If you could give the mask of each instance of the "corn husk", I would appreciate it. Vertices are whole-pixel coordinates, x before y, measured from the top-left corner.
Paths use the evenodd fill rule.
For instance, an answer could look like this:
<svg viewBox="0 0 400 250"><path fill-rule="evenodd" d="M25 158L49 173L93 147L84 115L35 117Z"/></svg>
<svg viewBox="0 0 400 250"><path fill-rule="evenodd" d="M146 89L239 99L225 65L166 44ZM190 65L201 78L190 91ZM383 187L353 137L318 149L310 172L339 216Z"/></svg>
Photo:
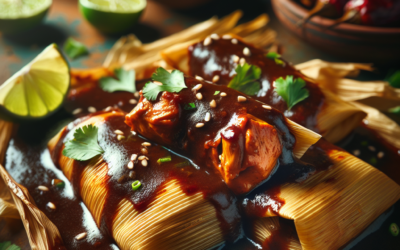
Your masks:
<svg viewBox="0 0 400 250"><path fill-rule="evenodd" d="M58 230L54 224L46 217L44 213L37 208L27 189L23 186L18 184L7 172L0 163L0 189L1 187L0 196L0 219L3 217L16 218L20 218L22 221L26 231L30 245L33 250L43 250L51 249L57 243L63 242ZM3 161L7 146L11 136L14 124L0 120L0 160Z"/></svg>
<svg viewBox="0 0 400 250"><path fill-rule="evenodd" d="M189 196L184 193L176 180L172 180L163 184L162 190L150 204L146 210L140 213L136 211L129 200L124 199L118 204L115 218L112 224L111 233L116 242L121 249L157 249L161 247L165 249L208 249L224 242L223 236L214 206L204 199L201 193ZM108 191L105 186L108 179L108 165L100 156L90 161L83 171L80 182L82 199L93 216L96 223L100 225L104 205ZM60 167L68 179L72 179L73 168L77 166L71 158L61 155L59 161ZM98 124L104 122L105 117L114 116L124 116L123 113L115 112L93 117L78 125L83 126L87 124ZM49 142L49 149L53 150L61 137L61 132Z"/></svg>
<svg viewBox="0 0 400 250"><path fill-rule="evenodd" d="M264 217L266 218L261 218L255 219L255 220L252 226L253 233L255 238L254 240L260 244L262 244L267 240L273 238L273 234L277 232L279 230L285 230L281 228L280 222L278 217ZM286 245L288 250L302 250L301 244L297 238L290 235L287 239L287 245Z"/></svg>
<svg viewBox="0 0 400 250"><path fill-rule="evenodd" d="M265 27L269 20L266 14L261 15L253 20L249 22L236 26L238 21L242 15L242 11L236 11L231 14L219 20L215 17L203 22L190 27L182 31L148 44L143 44L135 35L129 35L118 40L108 54L103 64L104 67L109 68L123 67L126 69L134 69L136 72L136 78L141 79L151 76L145 71L152 71L148 69L156 68L160 66L167 68L168 64L163 60L160 53L164 50L172 47L177 44L192 44L202 40L213 33L218 34L224 34L228 33L242 36L244 40L252 43L260 47L264 47L273 44L276 36L276 32Z"/></svg>
<svg viewBox="0 0 400 250"><path fill-rule="evenodd" d="M384 174L373 167L344 151L331 150L328 154L334 165L327 170L317 173L302 183L288 183L282 185L279 197L286 202L277 213L284 218L294 220L296 230L303 250L312 249L338 249L360 233L382 213L395 203L400 197L400 187ZM271 211L267 211L264 216L269 217L277 216Z"/></svg>

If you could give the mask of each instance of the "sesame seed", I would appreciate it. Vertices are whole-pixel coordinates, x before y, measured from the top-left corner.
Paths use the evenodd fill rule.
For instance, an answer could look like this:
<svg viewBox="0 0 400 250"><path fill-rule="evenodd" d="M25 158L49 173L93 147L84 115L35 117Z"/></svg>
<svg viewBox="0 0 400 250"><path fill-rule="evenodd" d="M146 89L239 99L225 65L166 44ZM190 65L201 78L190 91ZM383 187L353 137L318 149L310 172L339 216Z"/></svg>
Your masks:
<svg viewBox="0 0 400 250"><path fill-rule="evenodd" d="M233 62L238 63L240 58L236 55L233 55Z"/></svg>
<svg viewBox="0 0 400 250"><path fill-rule="evenodd" d="M142 154L147 155L148 153L148 152L147 148L143 147L145 148L141 148L141 150Z"/></svg>
<svg viewBox="0 0 400 250"><path fill-rule="evenodd" d="M205 80L201 77L196 75L195 78L196 79L200 81L204 81Z"/></svg>
<svg viewBox="0 0 400 250"><path fill-rule="evenodd" d="M237 44L238 42L238 40L236 39L232 39L231 42L233 44Z"/></svg>
<svg viewBox="0 0 400 250"><path fill-rule="evenodd" d="M141 162L142 166L147 167L148 163L146 159L143 159Z"/></svg>
<svg viewBox="0 0 400 250"><path fill-rule="evenodd" d="M130 169L133 169L134 165L135 164L131 161L130 161L127 166L129 170Z"/></svg>
<svg viewBox="0 0 400 250"><path fill-rule="evenodd" d="M214 33L210 35L211 38L215 40L218 40L220 38L218 34Z"/></svg>
<svg viewBox="0 0 400 250"><path fill-rule="evenodd" d="M200 128L204 126L204 123L197 123L196 126L196 128Z"/></svg>
<svg viewBox="0 0 400 250"><path fill-rule="evenodd" d="M212 83L213 81L214 83L219 81L220 78L219 75L215 75L212 79Z"/></svg>
<svg viewBox="0 0 400 250"><path fill-rule="evenodd" d="M232 38L232 36L228 34L226 34L222 36L222 40L223 39L227 40Z"/></svg>
<svg viewBox="0 0 400 250"><path fill-rule="evenodd" d="M245 47L243 50L243 54L246 56L250 56L251 54L251 53L248 47Z"/></svg>
<svg viewBox="0 0 400 250"><path fill-rule="evenodd" d="M197 84L196 86L192 88L193 91L197 91L201 89L202 88L202 84Z"/></svg>
<svg viewBox="0 0 400 250"><path fill-rule="evenodd" d="M216 106L216 101L214 100L213 99L210 103L210 107L213 108L217 107Z"/></svg>
<svg viewBox="0 0 400 250"><path fill-rule="evenodd" d="M211 44L212 42L211 38L210 37L206 37L203 43L204 46L207 46Z"/></svg>
<svg viewBox="0 0 400 250"><path fill-rule="evenodd" d="M140 161L146 159L146 156L142 155L138 157L138 161L139 159Z"/></svg>
<svg viewBox="0 0 400 250"><path fill-rule="evenodd" d="M151 146L151 143L147 142L144 142L140 145L145 146Z"/></svg>
<svg viewBox="0 0 400 250"><path fill-rule="evenodd" d="M49 189L45 186L40 185L36 188L42 191L49 191Z"/></svg>
<svg viewBox="0 0 400 250"><path fill-rule="evenodd" d="M361 152L359 151L361 150L356 149L358 150L354 150L353 153L355 156L359 156Z"/></svg>
<svg viewBox="0 0 400 250"><path fill-rule="evenodd" d="M267 105L262 105L263 108L268 110L272 109L271 106Z"/></svg>
<svg viewBox="0 0 400 250"><path fill-rule="evenodd" d="M133 99L131 99L130 98L129 103L134 105L137 104L137 100Z"/></svg>
<svg viewBox="0 0 400 250"><path fill-rule="evenodd" d="M228 95L224 92L222 92L219 94L223 97L227 96Z"/></svg>
<svg viewBox="0 0 400 250"><path fill-rule="evenodd" d="M131 134L135 136L136 134L136 132L135 131L131 131Z"/></svg>
<svg viewBox="0 0 400 250"><path fill-rule="evenodd" d="M380 159L384 157L384 152L380 151L377 155L378 158Z"/></svg>
<svg viewBox="0 0 400 250"><path fill-rule="evenodd" d="M245 58L240 58L239 63L242 67L246 62Z"/></svg>
<svg viewBox="0 0 400 250"><path fill-rule="evenodd" d="M131 157L131 161L135 161L137 158L137 154L132 154Z"/></svg>
<svg viewBox="0 0 400 250"><path fill-rule="evenodd" d="M87 234L86 232L82 233L81 233L75 236L76 241L77 240L81 240L85 238L86 238Z"/></svg>
<svg viewBox="0 0 400 250"><path fill-rule="evenodd" d="M135 171L130 171L129 174L129 178L134 179L136 178L136 174Z"/></svg>
<svg viewBox="0 0 400 250"><path fill-rule="evenodd" d="M374 152L375 151L376 151L375 147L371 146L368 146L368 148L369 150Z"/></svg>
<svg viewBox="0 0 400 250"><path fill-rule="evenodd" d="M75 109L72 113L74 115L78 114L82 112L82 109L80 108Z"/></svg>
<svg viewBox="0 0 400 250"><path fill-rule="evenodd" d="M120 135L124 135L124 133L120 130L115 130L114 133Z"/></svg>
<svg viewBox="0 0 400 250"><path fill-rule="evenodd" d="M202 99L202 94L201 93L197 93L196 96L197 99L200 100Z"/></svg>
<svg viewBox="0 0 400 250"><path fill-rule="evenodd" d="M117 139L120 140L125 139L125 136L123 135L117 135Z"/></svg>
<svg viewBox="0 0 400 250"><path fill-rule="evenodd" d="M209 112L207 112L204 119L205 119L206 122L210 121L211 115Z"/></svg>
<svg viewBox="0 0 400 250"><path fill-rule="evenodd" d="M222 158L222 155L219 155L219 160L223 159Z"/></svg>
<svg viewBox="0 0 400 250"><path fill-rule="evenodd" d="M51 209L55 210L56 208L55 204L51 202L49 202L47 203L47 207L49 207Z"/></svg>
<svg viewBox="0 0 400 250"><path fill-rule="evenodd" d="M113 108L110 106L109 106L105 109L103 110L107 112L109 111Z"/></svg>
<svg viewBox="0 0 400 250"><path fill-rule="evenodd" d="M242 96L238 96L238 100L237 98L238 102L244 102L248 99L246 97Z"/></svg>
<svg viewBox="0 0 400 250"><path fill-rule="evenodd" d="M88 112L93 113L97 111L95 107L90 106L89 108L88 106Z"/></svg>
<svg viewBox="0 0 400 250"><path fill-rule="evenodd" d="M140 97L140 93L139 92L135 92L134 95L134 97L139 98Z"/></svg>

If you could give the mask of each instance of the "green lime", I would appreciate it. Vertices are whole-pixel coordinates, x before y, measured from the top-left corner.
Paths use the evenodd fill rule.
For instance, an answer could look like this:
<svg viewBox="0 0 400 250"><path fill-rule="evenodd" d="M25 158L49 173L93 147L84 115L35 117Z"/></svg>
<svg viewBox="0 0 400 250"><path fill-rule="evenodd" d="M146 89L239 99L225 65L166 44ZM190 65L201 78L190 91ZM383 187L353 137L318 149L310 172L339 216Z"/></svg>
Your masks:
<svg viewBox="0 0 400 250"><path fill-rule="evenodd" d="M28 29L33 27L40 23L46 15L52 3L52 0L0 0L0 32L7 34L14 33Z"/></svg>
<svg viewBox="0 0 400 250"><path fill-rule="evenodd" d="M58 49L56 44L51 44L32 61L15 74L0 86L0 106L3 117L10 117L24 119L40 118L45 116L56 110L63 102L64 98L68 91L70 83L69 65Z"/></svg>
<svg viewBox="0 0 400 250"><path fill-rule="evenodd" d="M122 33L128 30L137 23L141 15L147 4L146 0L79 0L79 8L81 12L88 22L92 24L96 28L102 32L108 34L117 34Z"/></svg>

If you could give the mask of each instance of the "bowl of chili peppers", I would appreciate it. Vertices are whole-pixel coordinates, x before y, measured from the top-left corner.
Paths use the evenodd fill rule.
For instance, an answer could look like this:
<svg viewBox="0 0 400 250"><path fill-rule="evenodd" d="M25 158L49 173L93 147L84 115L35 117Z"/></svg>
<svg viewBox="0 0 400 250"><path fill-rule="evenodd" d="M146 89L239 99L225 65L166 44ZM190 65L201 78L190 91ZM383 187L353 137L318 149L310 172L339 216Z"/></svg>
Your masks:
<svg viewBox="0 0 400 250"><path fill-rule="evenodd" d="M386 64L400 62L400 0L272 0L272 5L276 15L283 25L311 44L334 55L342 57L348 60Z"/></svg>

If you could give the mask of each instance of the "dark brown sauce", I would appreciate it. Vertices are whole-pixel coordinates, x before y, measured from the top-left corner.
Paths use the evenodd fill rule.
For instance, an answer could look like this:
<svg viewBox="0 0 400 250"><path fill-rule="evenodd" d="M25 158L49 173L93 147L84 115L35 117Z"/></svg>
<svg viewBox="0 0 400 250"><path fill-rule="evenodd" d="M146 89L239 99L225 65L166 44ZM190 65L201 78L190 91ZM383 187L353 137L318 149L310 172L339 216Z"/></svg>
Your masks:
<svg viewBox="0 0 400 250"><path fill-rule="evenodd" d="M245 58L247 63L258 66L262 70L261 77L259 80L261 87L260 91L253 98L262 102L270 105L282 112L288 118L316 132L322 132L318 129L316 119L324 103L325 98L317 85L308 81L303 75L287 62L282 65L276 64L274 60L266 57L265 51L246 44L240 41L236 44L232 44L231 39L212 40L210 45L204 46L203 42L197 43L188 48L190 75L194 76L197 75L202 77L206 80L211 81L215 75L219 75L219 80L215 84L227 86L232 78L236 74L235 70L238 63L233 61L233 56L235 55L241 58ZM311 95L290 110L289 111L286 103L274 90L272 85L274 81L280 77L287 78L285 77L292 74L295 78L302 77L306 82L306 88ZM246 57L243 52L245 47L249 48L251 55Z"/></svg>
<svg viewBox="0 0 400 250"><path fill-rule="evenodd" d="M241 218L236 203L236 199L227 187L215 173L209 172L203 168L197 169L191 165L181 167L177 167L177 165L188 160L173 153L154 143L149 147L147 147L148 152L147 156L149 159L147 167L142 166L140 161L136 161L134 169L136 177L135 180L139 180L142 184L141 188L136 191L132 191L132 184L133 180L128 177L131 170L126 167L130 160L132 154L142 155L141 150L143 148L142 143L148 141L141 137L132 135L129 128L124 122L125 117L122 115L107 118L104 124L99 126L99 144L104 149L103 158L108 164L108 179L106 187L108 191L102 216L103 219L101 227L102 232L109 232L117 210L117 206L122 199L128 199L137 211L141 212L147 209L149 204L155 199L158 193L163 192L164 188L164 184L170 180L178 180L183 192L189 195L200 193L215 207L220 224L221 229L226 240L232 242L240 235L240 222ZM80 162L76 161L73 173L72 182L74 187L80 187L80 178L82 171L88 162ZM123 131L127 138L123 140L119 141L116 135L113 131L118 130ZM157 160L171 155L171 161L159 164ZM59 154L62 147L58 147L54 152L55 156ZM61 139L58 145L62 145L63 139ZM66 131L64 134L65 137L69 131ZM126 177L121 181L122 176Z"/></svg>

